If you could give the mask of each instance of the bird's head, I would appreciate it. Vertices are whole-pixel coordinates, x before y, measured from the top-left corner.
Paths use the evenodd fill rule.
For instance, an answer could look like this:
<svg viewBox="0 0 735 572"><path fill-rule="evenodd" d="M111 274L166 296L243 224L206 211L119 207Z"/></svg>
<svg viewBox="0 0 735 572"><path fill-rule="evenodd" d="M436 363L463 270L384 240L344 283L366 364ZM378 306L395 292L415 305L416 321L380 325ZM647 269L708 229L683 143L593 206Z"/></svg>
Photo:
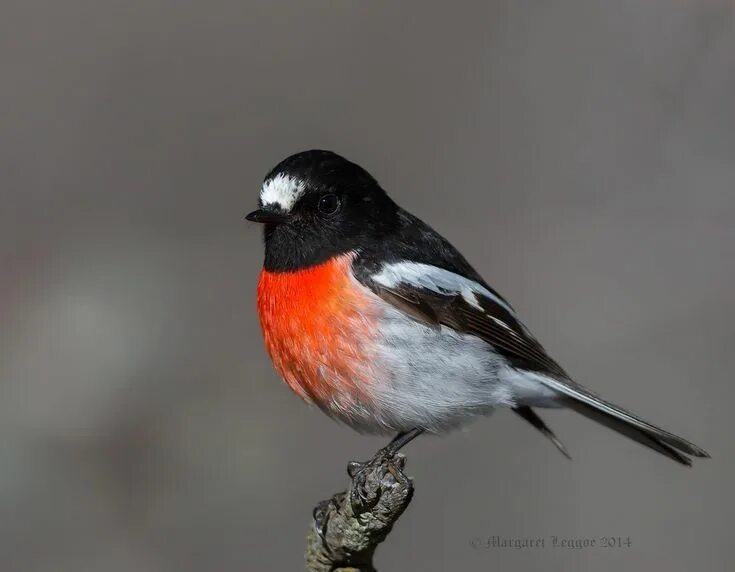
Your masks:
<svg viewBox="0 0 735 572"><path fill-rule="evenodd" d="M315 265L326 261L335 256L359 249L370 241L377 241L386 236L396 227L398 208L372 176L361 167L330 151L310 150L288 157L271 170L265 178L260 191L259 208L246 216L247 220L264 224L265 250L265 268L270 271L288 271Z"/></svg>

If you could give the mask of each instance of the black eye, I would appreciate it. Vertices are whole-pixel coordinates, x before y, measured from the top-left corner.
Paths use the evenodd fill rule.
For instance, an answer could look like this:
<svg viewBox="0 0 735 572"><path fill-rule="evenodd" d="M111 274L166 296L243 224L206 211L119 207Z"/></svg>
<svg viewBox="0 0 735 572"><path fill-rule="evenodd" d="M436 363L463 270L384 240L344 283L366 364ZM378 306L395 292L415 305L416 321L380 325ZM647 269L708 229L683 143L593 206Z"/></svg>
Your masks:
<svg viewBox="0 0 735 572"><path fill-rule="evenodd" d="M337 195L331 193L325 195L321 197L318 204L318 208L321 213L326 215L330 215L336 213L340 206L340 201Z"/></svg>

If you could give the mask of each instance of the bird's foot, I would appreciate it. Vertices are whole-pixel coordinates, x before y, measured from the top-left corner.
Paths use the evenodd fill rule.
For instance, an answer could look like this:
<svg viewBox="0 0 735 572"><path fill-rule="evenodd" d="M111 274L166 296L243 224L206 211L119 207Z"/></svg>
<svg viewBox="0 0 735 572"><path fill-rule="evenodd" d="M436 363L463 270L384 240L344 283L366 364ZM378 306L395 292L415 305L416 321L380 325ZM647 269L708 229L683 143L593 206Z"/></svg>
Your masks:
<svg viewBox="0 0 735 572"><path fill-rule="evenodd" d="M382 449L370 460L366 462L349 462L347 470L349 475L352 479L352 485L348 494L353 513L357 516L375 507L380 499L383 488L398 485L404 486L410 483L409 479L403 472L406 460L404 456L393 451L387 447Z"/></svg>

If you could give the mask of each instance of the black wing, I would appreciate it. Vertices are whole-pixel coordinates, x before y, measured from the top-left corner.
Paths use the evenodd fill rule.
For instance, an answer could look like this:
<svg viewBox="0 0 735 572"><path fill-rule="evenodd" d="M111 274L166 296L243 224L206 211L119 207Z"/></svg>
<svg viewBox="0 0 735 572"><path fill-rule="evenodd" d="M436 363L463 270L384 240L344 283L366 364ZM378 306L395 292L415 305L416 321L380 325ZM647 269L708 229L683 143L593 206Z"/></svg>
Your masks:
<svg viewBox="0 0 735 572"><path fill-rule="evenodd" d="M357 279L377 294L414 317L429 324L448 326L458 331L474 335L483 339L514 366L559 377L568 377L559 365L547 355L542 346L516 318L509 303L491 288L453 245L423 221L399 208L399 227L390 240L374 242L362 250L353 267ZM377 283L374 278L386 264L408 261L433 267L440 272L449 272L457 276L458 280L475 284L486 292L488 296L476 295L477 304L472 304L457 292L440 292L403 282L390 287Z"/></svg>
<svg viewBox="0 0 735 572"><path fill-rule="evenodd" d="M459 332L476 336L488 343L498 353L508 360L510 364L521 369L543 373L556 377L569 378L564 371L545 351L541 345L509 310L504 305L478 292L473 292L470 299L462 293L447 291L441 292L404 282L389 286L370 279L365 282L377 295L413 317L430 325L450 327Z"/></svg>

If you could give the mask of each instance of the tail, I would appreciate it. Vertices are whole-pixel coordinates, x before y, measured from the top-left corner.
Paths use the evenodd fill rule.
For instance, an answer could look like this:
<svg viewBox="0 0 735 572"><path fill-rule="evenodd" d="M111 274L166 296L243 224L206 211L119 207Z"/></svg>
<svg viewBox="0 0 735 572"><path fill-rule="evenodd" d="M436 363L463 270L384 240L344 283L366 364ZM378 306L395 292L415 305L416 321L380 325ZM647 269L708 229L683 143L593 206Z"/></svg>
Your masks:
<svg viewBox="0 0 735 572"><path fill-rule="evenodd" d="M589 391L574 382L545 377L543 382L563 396L561 401L563 405L609 428L686 466L692 466L692 461L687 455L702 458L710 458L709 454L699 447L684 439L653 425L623 409L603 400Z"/></svg>

